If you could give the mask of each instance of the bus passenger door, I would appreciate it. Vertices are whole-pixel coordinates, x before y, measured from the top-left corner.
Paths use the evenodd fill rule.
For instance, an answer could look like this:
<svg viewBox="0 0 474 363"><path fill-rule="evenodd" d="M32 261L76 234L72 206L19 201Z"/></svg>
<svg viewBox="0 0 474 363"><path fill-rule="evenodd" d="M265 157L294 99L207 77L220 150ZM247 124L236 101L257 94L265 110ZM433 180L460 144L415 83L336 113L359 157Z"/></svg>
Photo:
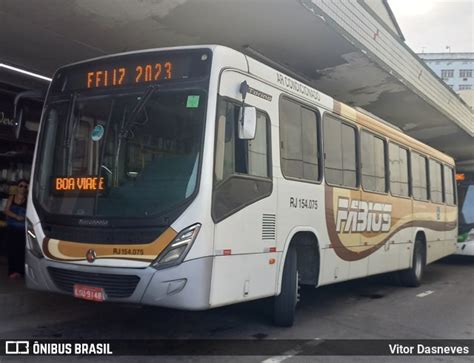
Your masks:
<svg viewBox="0 0 474 363"><path fill-rule="evenodd" d="M212 207L212 216L215 223L215 232L214 247L215 255L211 288L211 305L215 306L255 298L273 295L275 291L277 270L276 257L276 195L272 178L271 141L271 130L272 100L277 101L277 97L272 96L273 88L234 71L224 71L221 77L220 89L218 99L215 156L214 185ZM255 139L244 140L239 137L239 120L241 115L242 97L239 86L245 81L254 91L246 94L245 105L257 108Z"/></svg>

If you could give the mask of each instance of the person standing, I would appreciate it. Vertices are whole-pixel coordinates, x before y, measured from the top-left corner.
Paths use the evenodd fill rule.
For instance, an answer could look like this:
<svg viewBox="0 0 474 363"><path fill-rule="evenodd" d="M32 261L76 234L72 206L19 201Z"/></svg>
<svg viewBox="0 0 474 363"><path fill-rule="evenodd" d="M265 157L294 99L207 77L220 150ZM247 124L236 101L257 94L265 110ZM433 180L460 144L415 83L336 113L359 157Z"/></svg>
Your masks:
<svg viewBox="0 0 474 363"><path fill-rule="evenodd" d="M20 179L17 184L17 190L15 194L9 197L6 207L4 212L6 216L7 226L7 244L8 266L8 276L13 279L21 277L24 273L25 236L25 222L26 208L28 189L28 180Z"/></svg>

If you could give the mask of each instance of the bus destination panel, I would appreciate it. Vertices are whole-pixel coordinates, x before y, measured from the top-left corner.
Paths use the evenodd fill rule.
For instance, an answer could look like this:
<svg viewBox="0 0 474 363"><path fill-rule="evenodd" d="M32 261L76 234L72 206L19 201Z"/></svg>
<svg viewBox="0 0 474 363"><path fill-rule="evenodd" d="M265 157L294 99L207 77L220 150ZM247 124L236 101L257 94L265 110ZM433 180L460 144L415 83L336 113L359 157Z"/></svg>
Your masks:
<svg viewBox="0 0 474 363"><path fill-rule="evenodd" d="M72 177L57 177L53 178L52 189L55 194L61 194L65 195L71 193L75 194L79 193L79 196L89 196L98 192L103 192L105 189L106 182L104 177L100 176L76 176Z"/></svg>
<svg viewBox="0 0 474 363"><path fill-rule="evenodd" d="M137 86L152 83L202 78L210 73L210 50L194 50L185 52L159 52L141 53L102 59L66 68L58 72L54 78L52 88L53 92L85 91L97 89L108 89Z"/></svg>

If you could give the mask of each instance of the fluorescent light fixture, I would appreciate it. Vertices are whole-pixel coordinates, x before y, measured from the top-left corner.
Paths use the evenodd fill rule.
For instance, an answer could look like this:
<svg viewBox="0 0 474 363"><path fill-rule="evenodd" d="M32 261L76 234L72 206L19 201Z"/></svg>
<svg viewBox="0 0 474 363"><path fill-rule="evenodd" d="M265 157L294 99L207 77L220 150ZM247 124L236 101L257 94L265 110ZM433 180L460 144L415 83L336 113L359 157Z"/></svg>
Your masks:
<svg viewBox="0 0 474 363"><path fill-rule="evenodd" d="M11 66L10 66L6 64L0 63L0 68L5 68L12 71L16 72L32 77L41 79L50 82L52 79L38 74L21 69Z"/></svg>

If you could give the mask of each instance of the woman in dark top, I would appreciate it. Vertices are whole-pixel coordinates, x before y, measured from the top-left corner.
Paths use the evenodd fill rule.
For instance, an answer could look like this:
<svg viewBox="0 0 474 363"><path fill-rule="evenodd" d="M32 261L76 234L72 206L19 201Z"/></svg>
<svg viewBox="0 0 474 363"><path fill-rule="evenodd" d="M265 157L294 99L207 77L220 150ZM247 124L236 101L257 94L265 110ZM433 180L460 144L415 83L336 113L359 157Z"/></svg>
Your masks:
<svg viewBox="0 0 474 363"><path fill-rule="evenodd" d="M4 214L5 212L8 227L7 240L8 264L8 273L10 278L20 278L24 273L25 236L25 224L26 206L28 190L28 181L21 179L17 184L17 192L8 199Z"/></svg>

